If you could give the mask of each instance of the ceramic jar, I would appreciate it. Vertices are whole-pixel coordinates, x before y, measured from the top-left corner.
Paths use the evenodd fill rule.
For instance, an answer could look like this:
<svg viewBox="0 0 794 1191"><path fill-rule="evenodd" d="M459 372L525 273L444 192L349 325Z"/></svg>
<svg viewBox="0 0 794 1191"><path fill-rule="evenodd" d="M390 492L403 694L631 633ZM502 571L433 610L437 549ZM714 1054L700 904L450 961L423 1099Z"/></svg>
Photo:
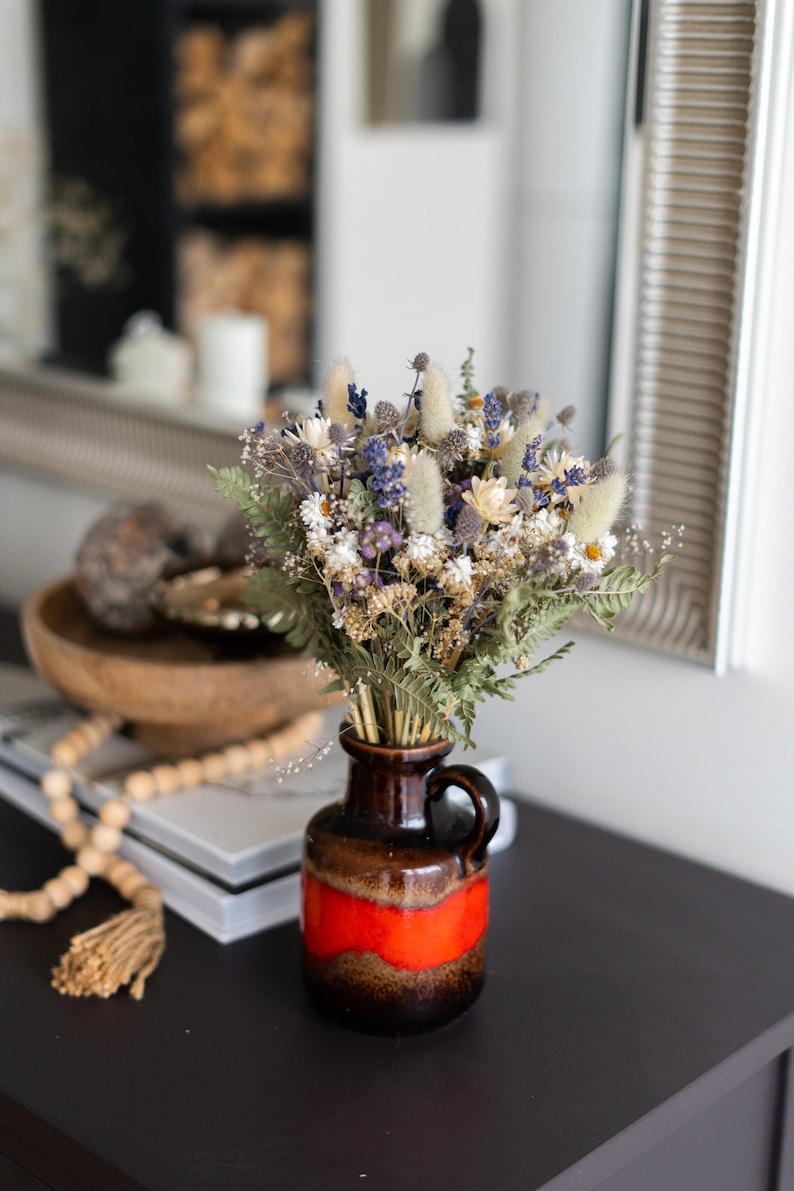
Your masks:
<svg viewBox="0 0 794 1191"><path fill-rule="evenodd" d="M341 744L350 757L346 798L319 811L305 831L301 920L304 978L313 1001L324 1013L352 1027L380 1033L413 1033L443 1024L470 1006L483 988L489 903L487 845L498 824L499 802L491 783L472 766L441 764L453 746L445 740L400 749L366 743L343 724ZM458 803L443 796L452 786L467 793L474 813L466 815Z"/></svg>

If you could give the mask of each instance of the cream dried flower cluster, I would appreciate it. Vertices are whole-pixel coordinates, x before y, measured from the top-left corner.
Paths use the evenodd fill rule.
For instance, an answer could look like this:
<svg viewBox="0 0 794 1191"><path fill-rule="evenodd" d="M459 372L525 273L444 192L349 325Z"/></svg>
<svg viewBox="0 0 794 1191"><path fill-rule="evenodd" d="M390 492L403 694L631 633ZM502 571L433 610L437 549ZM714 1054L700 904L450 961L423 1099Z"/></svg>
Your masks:
<svg viewBox="0 0 794 1191"><path fill-rule="evenodd" d="M570 649L569 643L537 663L535 652L580 608L609 629L614 616L655 579L670 555L663 555L650 573L614 563L617 541L612 529L626 499L626 480L609 456L592 463L571 453L565 435L572 408L552 417L547 400L535 392L476 391L470 351L455 394L443 370L422 353L413 360L413 387L396 402L372 399L356 385L349 362L337 360L328 372L318 413L277 432L260 425L243 434L243 468L213 470L217 486L240 503L268 560L252 572L251 592L270 628L335 672L328 689L346 690L356 731L371 742L407 745L437 737L470 741L477 702L493 694L509 698L518 676L538 672Z"/></svg>

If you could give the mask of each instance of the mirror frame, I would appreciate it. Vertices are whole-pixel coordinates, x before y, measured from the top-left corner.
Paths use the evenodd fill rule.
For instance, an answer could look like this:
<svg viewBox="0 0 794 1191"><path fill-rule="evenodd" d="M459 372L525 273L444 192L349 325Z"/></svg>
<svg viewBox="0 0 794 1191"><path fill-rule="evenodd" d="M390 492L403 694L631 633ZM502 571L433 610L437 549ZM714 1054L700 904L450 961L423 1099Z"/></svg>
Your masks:
<svg viewBox="0 0 794 1191"><path fill-rule="evenodd" d="M750 526L742 501L760 457L760 417L763 410L764 376L794 28L791 5L777 0L634 0L630 75L618 261L613 376L608 422L611 432L627 431L621 451L633 477L629 516L651 543L672 526L685 525L681 550L662 582L619 619L616 637L709 666L719 674L742 665Z"/></svg>

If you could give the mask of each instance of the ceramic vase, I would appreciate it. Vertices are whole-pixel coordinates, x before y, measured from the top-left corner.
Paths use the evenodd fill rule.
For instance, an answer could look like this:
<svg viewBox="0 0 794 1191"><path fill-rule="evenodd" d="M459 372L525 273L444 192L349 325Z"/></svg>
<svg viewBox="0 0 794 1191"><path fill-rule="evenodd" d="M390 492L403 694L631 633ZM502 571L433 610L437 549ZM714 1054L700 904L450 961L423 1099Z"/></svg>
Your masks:
<svg viewBox="0 0 794 1191"><path fill-rule="evenodd" d="M323 1013L353 1028L378 1033L415 1033L442 1025L468 1008L480 993L484 982L489 903L487 845L498 825L499 803L492 784L472 766L442 764L453 745L443 740L403 748L374 745L360 739L344 724L340 740L350 759L345 799L321 809L307 825L303 853L301 925L304 979L311 998ZM452 787L465 792L472 806L469 813L446 794Z"/></svg>

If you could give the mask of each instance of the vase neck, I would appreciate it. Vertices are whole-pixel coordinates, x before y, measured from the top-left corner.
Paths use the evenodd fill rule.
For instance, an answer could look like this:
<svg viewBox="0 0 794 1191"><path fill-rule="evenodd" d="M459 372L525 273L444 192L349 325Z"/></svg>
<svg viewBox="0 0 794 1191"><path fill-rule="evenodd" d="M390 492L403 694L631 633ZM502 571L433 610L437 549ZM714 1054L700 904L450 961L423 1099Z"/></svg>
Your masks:
<svg viewBox="0 0 794 1191"><path fill-rule="evenodd" d="M451 743L442 741L429 745L403 749L372 745L343 734L340 741L350 757L350 761L345 812L349 817L391 830L420 830L426 827L425 804L425 779L451 749Z"/></svg>

